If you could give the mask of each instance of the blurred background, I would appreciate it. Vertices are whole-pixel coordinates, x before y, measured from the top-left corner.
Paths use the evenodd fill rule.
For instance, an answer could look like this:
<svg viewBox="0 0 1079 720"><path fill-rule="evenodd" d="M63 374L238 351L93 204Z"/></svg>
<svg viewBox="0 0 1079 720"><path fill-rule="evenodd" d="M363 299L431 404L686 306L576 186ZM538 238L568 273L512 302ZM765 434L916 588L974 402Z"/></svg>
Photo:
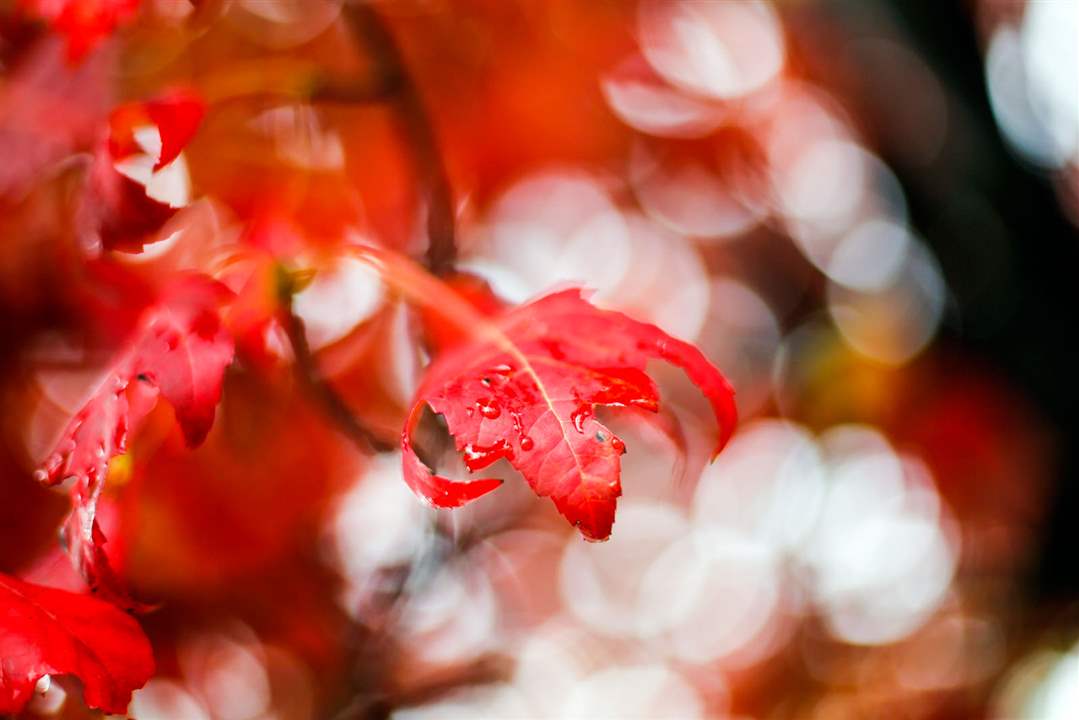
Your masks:
<svg viewBox="0 0 1079 720"><path fill-rule="evenodd" d="M1079 718L1079 386L1079 344L1069 339L1079 247L1079 6L1074 0L790 0L771 2L712 0L389 0L368 4L399 49L427 115L457 205L459 266L515 304L569 283L594 287L596 304L630 313L698 345L735 385L742 424L714 464L705 460L714 426L682 377L657 368L667 411L655 424L613 414L609 420L626 442L622 496L611 541L589 545L516 479L462 510L434 512L409 494L397 453L358 454L294 386L280 328L268 325L229 374L217 423L206 446L190 453L166 416L152 418L120 470L110 468L110 551L138 591L163 605L142 620L158 652L159 675L134 697L133 718L769 718ZM363 79L386 65L385 50L339 0L144 1L136 16L74 67L64 61L61 40L6 5L0 49L0 154L3 447L0 490L0 569L38 576L65 499L35 486L29 475L130 327L115 284L155 285L179 268L209 268L227 282L272 258L316 273L293 303L324 373L371 429L393 442L421 369L414 319L369 270L335 251L360 237L412 253L425 245L423 173L392 94L315 92L310 68ZM84 263L66 229L66 158L83 151L110 106L179 83L199 88L210 104L202 130L158 191L181 207L142 255L115 253ZM30 717L85 717L72 687L59 681L33 703ZM466 474L448 454L439 467Z"/></svg>

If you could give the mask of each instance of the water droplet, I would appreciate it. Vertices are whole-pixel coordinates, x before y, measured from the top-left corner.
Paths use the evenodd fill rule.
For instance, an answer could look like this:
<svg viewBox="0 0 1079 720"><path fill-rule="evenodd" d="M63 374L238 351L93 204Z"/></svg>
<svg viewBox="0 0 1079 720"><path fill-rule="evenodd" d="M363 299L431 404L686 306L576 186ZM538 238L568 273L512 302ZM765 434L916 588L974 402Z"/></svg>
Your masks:
<svg viewBox="0 0 1079 720"><path fill-rule="evenodd" d="M626 451L624 442L618 437L612 437L611 442L612 448L617 452L623 455Z"/></svg>
<svg viewBox="0 0 1079 720"><path fill-rule="evenodd" d="M592 409L586 406L579 407L571 413L571 420L575 429L580 433L584 433L584 425L586 421L592 414Z"/></svg>
<svg viewBox="0 0 1079 720"><path fill-rule="evenodd" d="M490 378L486 377L481 378L481 383L485 386L490 388L491 382Z"/></svg>
<svg viewBox="0 0 1079 720"><path fill-rule="evenodd" d="M494 373L501 375L508 375L514 373L514 368L508 364L503 363L493 367L491 370Z"/></svg>
<svg viewBox="0 0 1079 720"><path fill-rule="evenodd" d="M501 414L501 409L497 403L489 399L476 400L476 406L484 417L488 419L493 419L499 417Z"/></svg>
<svg viewBox="0 0 1079 720"><path fill-rule="evenodd" d="M534 446L534 442L531 437L527 436L522 436L520 439L520 446L523 451L527 451L531 450Z"/></svg>

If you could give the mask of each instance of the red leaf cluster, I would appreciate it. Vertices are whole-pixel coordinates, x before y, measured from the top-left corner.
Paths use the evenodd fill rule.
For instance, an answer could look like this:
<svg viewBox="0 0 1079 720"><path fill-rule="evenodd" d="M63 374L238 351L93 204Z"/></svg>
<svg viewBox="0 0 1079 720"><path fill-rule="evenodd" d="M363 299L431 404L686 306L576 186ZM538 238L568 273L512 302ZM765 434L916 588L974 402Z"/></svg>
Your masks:
<svg viewBox="0 0 1079 720"><path fill-rule="evenodd" d="M203 549L239 536L256 539L238 557L215 561L177 549L168 570L203 583L214 574L226 586L233 570L267 566L286 550L289 527L301 513L287 492L316 495L313 485L290 482L301 472L330 476L335 457L313 466L307 459L332 443L295 444L268 452L266 446L292 427L302 404L347 415L370 398L338 400L333 387L346 373L372 375L374 365L350 360L378 343L397 314L386 312L329 348L307 348L300 316L291 317L290 299L323 262L351 255L377 266L385 282L424 310L427 348L435 353L402 430L404 477L411 489L436 507L457 507L498 487L500 480L451 481L432 472L413 450L412 435L426 406L443 416L471 472L505 458L589 540L607 539L614 523L625 444L595 416L599 406L659 411L659 390L647 371L648 361L663 360L682 368L710 401L719 426L718 453L736 422L733 393L725 379L697 349L651 325L591 305L577 290L560 292L509 310L481 281L462 276L443 283L385 247L411 236L397 220L416 203L413 179L431 180L430 158L412 167L385 142L386 158L365 157L373 172L360 178L356 163L337 168L334 152L314 153L313 148L371 144L370 129L397 134L397 122L378 113L348 123L351 132L329 133L307 107L261 109L254 121L243 109L250 99L226 97L199 147L245 142L247 164L189 154L215 230L201 245L183 228L179 243L133 263L104 251L142 253L179 209L150 191L149 181L183 165L177 161L201 127L207 105L195 90L175 89L146 100L119 105L102 123L105 104L57 151L26 167L37 168L92 146L92 158L73 209L60 202L83 251L69 276L116 293L134 277L147 294L161 286L94 392L69 422L35 479L68 490L72 509L62 529L68 555L95 598L0 576L0 713L21 711L43 674L73 674L82 681L88 705L122 714L133 692L154 672L150 646L127 611L148 609L132 597L120 575L138 565L105 552L108 511L121 503L102 494L132 438L163 396L191 448L207 439L227 370L238 350L249 373L230 387L228 420L203 451L180 460L178 441L138 469L125 498L162 496L177 514L190 516L171 526L160 512L144 522L157 528L137 534L151 543L172 531L214 523L222 533L192 531ZM78 60L136 14L139 0L20 0L22 9L67 36L68 60ZM218 477L280 472L280 485L264 483L261 507L243 481L220 490L221 507L246 503L247 514L214 513L208 488ZM187 77L217 99L249 70L240 63L217 85L205 78ZM408 405L402 396L381 416L383 432L396 432ZM379 248L341 243L356 228L378 230ZM262 382L270 377L287 388L269 413ZM352 393L377 395L380 378L353 384ZM130 328L134 315L117 322L124 309L109 307L110 324ZM361 217L355 187L372 208L370 218ZM549 137L579 130L558 120ZM281 370L292 360L298 369L294 385ZM170 582L167 571L147 591L151 595ZM445 223L453 224L448 190ZM396 84L405 67L388 74ZM235 233L216 232L232 221ZM185 274L193 266L210 274Z"/></svg>

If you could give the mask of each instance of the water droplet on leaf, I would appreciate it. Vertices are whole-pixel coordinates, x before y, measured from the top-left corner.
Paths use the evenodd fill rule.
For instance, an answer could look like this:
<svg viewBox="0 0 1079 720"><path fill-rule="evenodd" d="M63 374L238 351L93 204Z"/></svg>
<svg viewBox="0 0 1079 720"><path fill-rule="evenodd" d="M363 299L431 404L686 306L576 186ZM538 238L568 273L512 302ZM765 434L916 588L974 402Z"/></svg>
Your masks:
<svg viewBox="0 0 1079 720"><path fill-rule="evenodd" d="M587 406L582 406L571 412L571 420L575 429L579 432L583 434L585 421L591 416L592 410Z"/></svg>
<svg viewBox="0 0 1079 720"><path fill-rule="evenodd" d="M481 399L476 402L476 405L482 415L488 419L495 419L501 415L501 409L497 403L489 399Z"/></svg>

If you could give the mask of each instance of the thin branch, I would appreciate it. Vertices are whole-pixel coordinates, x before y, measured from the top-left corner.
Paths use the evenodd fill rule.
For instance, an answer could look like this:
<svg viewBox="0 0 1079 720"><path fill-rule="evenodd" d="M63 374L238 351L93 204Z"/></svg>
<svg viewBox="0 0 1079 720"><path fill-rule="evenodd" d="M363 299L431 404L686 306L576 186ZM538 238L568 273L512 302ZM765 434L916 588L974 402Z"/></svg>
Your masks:
<svg viewBox="0 0 1079 720"><path fill-rule="evenodd" d="M452 272L456 259L456 231L453 193L433 125L415 84L408 73L402 52L387 24L369 2L346 2L342 11L343 19L357 41L367 48L375 64L373 77L342 83L326 78L318 78L310 96L319 101L354 103L385 100L392 105L405 136L426 202L428 243L424 265L434 276L443 276ZM362 424L322 375L307 343L302 320L291 310L291 283L282 283L281 302L287 310L286 330L293 348L297 377L338 428L364 452L392 449Z"/></svg>
<svg viewBox="0 0 1079 720"><path fill-rule="evenodd" d="M408 141L406 145L411 153L426 201L428 244L425 263L432 273L441 276L452 272L456 257L456 236L454 199L438 140L430 117L423 103L416 85L408 73L401 49L384 20L368 2L349 2L342 11L345 22L359 42L368 49L375 64L376 82L367 84L368 92L371 85L385 90Z"/></svg>
<svg viewBox="0 0 1079 720"><path fill-rule="evenodd" d="M382 452L392 450L394 446L384 441L367 428L355 415L341 396L328 383L319 369L306 338L304 323L291 307L292 288L288 288L287 292L283 291L281 300L286 310L285 327L294 355L294 365L297 378L309 396L321 406L325 414L342 433L363 453Z"/></svg>
<svg viewBox="0 0 1079 720"><path fill-rule="evenodd" d="M205 98L214 106L227 102L246 102L261 95L272 99L277 96L318 100L356 105L388 102L397 92L396 85L387 83L386 78L372 76L344 78L327 70L319 63L291 58L258 58L235 61L206 73L198 79Z"/></svg>
<svg viewBox="0 0 1079 720"><path fill-rule="evenodd" d="M308 91L309 97L318 101L356 105L370 103L391 101L399 94L400 86L396 79L379 75L371 78L344 81L326 73L312 77L312 86Z"/></svg>
<svg viewBox="0 0 1079 720"><path fill-rule="evenodd" d="M418 125L406 122L410 138L417 146L413 152L417 166L426 170L420 173L425 187L432 187L432 175L429 170L431 158L438 158L438 149L431 133L426 128L426 119L414 90L400 66L400 58L397 48L374 12L365 6L358 7L350 4L345 6L343 13L354 35L361 35L370 42L372 55L376 58L376 71L372 77L352 79L344 83L325 76L317 77L309 95L313 100L354 104L376 101L387 101L396 106L400 117L412 116L414 108L418 108L422 119ZM286 311L286 332L293 350L297 378L312 398L316 400L336 427L364 453L392 450L392 446L385 443L360 422L344 400L330 385L321 372L307 342L303 321L292 309L293 284L288 281L280 282L280 300ZM449 261L444 250L436 251L435 234L431 234L427 261L452 265L455 245L451 228ZM433 178L435 186L446 176L436 174ZM429 199L429 208L435 207L435 202Z"/></svg>

